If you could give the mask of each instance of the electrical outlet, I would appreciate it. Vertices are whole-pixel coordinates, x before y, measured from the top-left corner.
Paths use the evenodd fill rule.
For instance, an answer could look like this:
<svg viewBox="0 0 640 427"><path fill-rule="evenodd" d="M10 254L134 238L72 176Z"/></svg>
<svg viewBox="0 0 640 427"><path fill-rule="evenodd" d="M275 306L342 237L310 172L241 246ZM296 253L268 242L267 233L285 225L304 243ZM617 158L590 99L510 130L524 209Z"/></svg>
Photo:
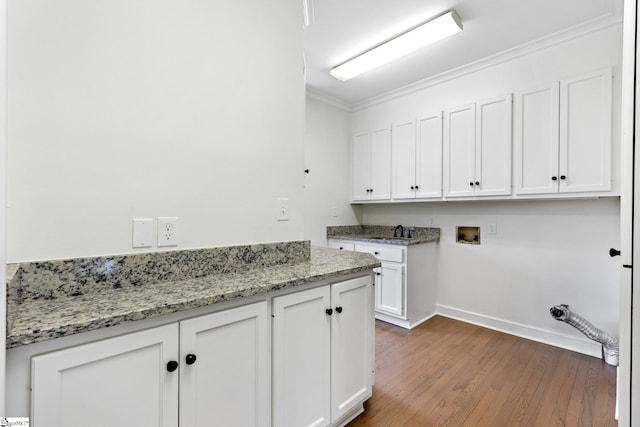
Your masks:
<svg viewBox="0 0 640 427"><path fill-rule="evenodd" d="M276 220L279 221L287 221L289 220L288 209L288 198L277 198L277 205Z"/></svg>
<svg viewBox="0 0 640 427"><path fill-rule="evenodd" d="M133 219L133 226L132 247L136 248L151 247L152 245L152 231L153 219Z"/></svg>
<svg viewBox="0 0 640 427"><path fill-rule="evenodd" d="M331 217L335 218L338 217L338 208L334 206L334 207L331 208Z"/></svg>
<svg viewBox="0 0 640 427"><path fill-rule="evenodd" d="M161 247L178 246L177 231L177 225L178 217L157 217L157 236L158 242L157 246Z"/></svg>

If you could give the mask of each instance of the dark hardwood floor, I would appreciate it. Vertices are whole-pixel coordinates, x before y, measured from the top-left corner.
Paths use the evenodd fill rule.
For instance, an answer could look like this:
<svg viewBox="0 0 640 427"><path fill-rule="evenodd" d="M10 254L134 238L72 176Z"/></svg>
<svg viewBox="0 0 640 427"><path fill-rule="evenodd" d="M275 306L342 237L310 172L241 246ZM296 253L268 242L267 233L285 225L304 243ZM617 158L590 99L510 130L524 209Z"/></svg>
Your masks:
<svg viewBox="0 0 640 427"><path fill-rule="evenodd" d="M614 417L615 405L616 369L599 359L443 317L437 316L410 331L376 320L376 379L372 397L365 405L365 412L349 424L348 427L382 426L466 426L493 427L534 426L595 426L599 427L618 426Z"/></svg>

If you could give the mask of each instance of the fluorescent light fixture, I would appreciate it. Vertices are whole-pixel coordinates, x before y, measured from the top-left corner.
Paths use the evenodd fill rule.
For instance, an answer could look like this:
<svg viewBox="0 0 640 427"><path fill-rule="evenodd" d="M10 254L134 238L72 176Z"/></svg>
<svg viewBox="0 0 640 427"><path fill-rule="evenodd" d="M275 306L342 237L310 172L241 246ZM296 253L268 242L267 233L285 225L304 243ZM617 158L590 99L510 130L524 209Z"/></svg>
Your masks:
<svg viewBox="0 0 640 427"><path fill-rule="evenodd" d="M452 10L410 29L394 37L335 67L330 71L331 75L340 80L345 81L379 66L394 60L430 44L449 36L462 31L462 24L460 18L455 11Z"/></svg>

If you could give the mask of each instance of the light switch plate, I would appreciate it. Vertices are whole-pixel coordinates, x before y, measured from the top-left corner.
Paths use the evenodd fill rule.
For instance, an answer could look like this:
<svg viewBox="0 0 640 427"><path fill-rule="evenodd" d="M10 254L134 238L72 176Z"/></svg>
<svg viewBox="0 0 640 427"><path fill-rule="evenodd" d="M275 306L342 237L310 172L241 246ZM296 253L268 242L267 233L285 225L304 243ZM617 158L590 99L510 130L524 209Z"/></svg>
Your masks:
<svg viewBox="0 0 640 427"><path fill-rule="evenodd" d="M133 219L133 242L132 246L136 248L152 247L152 239L153 231L152 233L153 219Z"/></svg>
<svg viewBox="0 0 640 427"><path fill-rule="evenodd" d="M289 217L288 204L288 198L277 198L277 208L276 217L277 221L288 221Z"/></svg>

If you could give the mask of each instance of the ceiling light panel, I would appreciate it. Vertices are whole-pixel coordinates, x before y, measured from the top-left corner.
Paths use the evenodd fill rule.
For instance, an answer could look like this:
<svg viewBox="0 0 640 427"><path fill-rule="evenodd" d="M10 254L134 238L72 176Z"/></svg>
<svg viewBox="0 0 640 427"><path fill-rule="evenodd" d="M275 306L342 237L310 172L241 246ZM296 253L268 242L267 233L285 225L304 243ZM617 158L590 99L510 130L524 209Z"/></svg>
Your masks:
<svg viewBox="0 0 640 427"><path fill-rule="evenodd" d="M462 23L456 12L452 10L446 13L410 29L387 41L366 51L359 55L333 68L329 73L334 77L340 80L345 81L365 72L392 61L442 39L462 31Z"/></svg>

